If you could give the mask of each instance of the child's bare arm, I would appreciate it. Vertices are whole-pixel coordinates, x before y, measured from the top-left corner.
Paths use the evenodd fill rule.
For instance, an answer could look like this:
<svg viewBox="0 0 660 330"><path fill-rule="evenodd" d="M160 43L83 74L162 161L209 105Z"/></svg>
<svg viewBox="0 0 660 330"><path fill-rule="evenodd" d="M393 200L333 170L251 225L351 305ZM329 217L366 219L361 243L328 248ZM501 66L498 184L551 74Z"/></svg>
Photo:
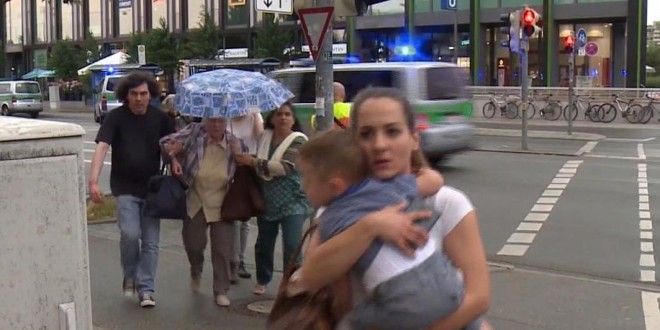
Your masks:
<svg viewBox="0 0 660 330"><path fill-rule="evenodd" d="M416 179L419 192L419 196L426 197L436 193L444 184L444 179L441 173L433 169L428 167L424 167L419 170L416 175Z"/></svg>

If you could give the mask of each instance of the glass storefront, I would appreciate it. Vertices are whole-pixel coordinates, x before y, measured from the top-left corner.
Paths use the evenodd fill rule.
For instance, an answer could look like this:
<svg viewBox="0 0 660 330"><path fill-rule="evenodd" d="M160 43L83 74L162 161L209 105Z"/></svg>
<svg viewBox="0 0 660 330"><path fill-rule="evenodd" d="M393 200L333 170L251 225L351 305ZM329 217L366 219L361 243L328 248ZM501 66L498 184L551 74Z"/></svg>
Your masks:
<svg viewBox="0 0 660 330"><path fill-rule="evenodd" d="M159 28L160 26L160 20L164 18L167 22L167 0L152 0L152 28Z"/></svg>
<svg viewBox="0 0 660 330"><path fill-rule="evenodd" d="M502 8L515 7L519 7L527 5L532 6L542 6L543 4L543 0L501 0L501 6Z"/></svg>
<svg viewBox="0 0 660 330"><path fill-rule="evenodd" d="M561 4L574 4L579 3L577 4L590 3L594 3L615 2L623 2L628 0L554 0L554 2L557 6L557 4L563 5Z"/></svg>
<svg viewBox="0 0 660 330"><path fill-rule="evenodd" d="M61 10L62 14L61 27L62 39L73 39L73 5L70 3L62 3Z"/></svg>
<svg viewBox="0 0 660 330"><path fill-rule="evenodd" d="M425 0L416 0L414 4L414 12L419 13L438 12L443 10L441 7L441 1ZM457 4L459 10L470 10L470 1L458 1ZM498 0L485 0L488 1L494 1L496 6L492 8L497 8L498 4ZM482 3L482 9L484 7Z"/></svg>
<svg viewBox="0 0 660 330"><path fill-rule="evenodd" d="M36 21L35 22L36 38L35 43L43 43L48 41L46 36L48 32L47 19L47 15L49 14L47 10L45 1L36 1L36 13L35 17Z"/></svg>
<svg viewBox="0 0 660 330"><path fill-rule="evenodd" d="M575 61L575 75L579 77L588 77L593 87L612 87L612 24L579 24L573 25L563 24L559 26L559 42L558 49L562 52L564 48L563 43L563 37L569 35L572 30L577 32L580 29L585 29L587 36L587 44L583 53L577 54ZM560 86L568 87L568 55L564 54L559 54L559 70Z"/></svg>
<svg viewBox="0 0 660 330"><path fill-rule="evenodd" d="M204 0L188 0L188 10L187 14L188 24L187 28L190 29L199 28L203 21L203 16L206 9Z"/></svg>
<svg viewBox="0 0 660 330"><path fill-rule="evenodd" d="M245 5L239 5L227 6L226 16L225 21L227 27L234 26L247 26L249 22L249 18L248 5L244 4Z"/></svg>
<svg viewBox="0 0 660 330"><path fill-rule="evenodd" d="M405 0L388 0L383 2L369 6L365 15L368 16L377 16L399 14L403 14L405 11Z"/></svg>
<svg viewBox="0 0 660 330"><path fill-rule="evenodd" d="M480 8L487 9L495 8L499 8L499 0L481 0L480 3Z"/></svg>
<svg viewBox="0 0 660 330"><path fill-rule="evenodd" d="M97 37L101 36L102 32L101 0L89 0L89 30L93 36Z"/></svg>
<svg viewBox="0 0 660 330"><path fill-rule="evenodd" d="M510 52L509 48L501 46L501 43L509 38L499 32L499 27L486 28L486 67L484 72L486 84L493 86L520 86L520 59L518 54ZM529 69L529 78L532 86L541 86L542 82L540 56L539 52L540 46L543 41L540 37L530 38L528 63Z"/></svg>
<svg viewBox="0 0 660 330"><path fill-rule="evenodd" d="M6 33L6 44L23 44L22 27L22 0L14 0L12 1L4 3L5 9L6 19L5 23Z"/></svg>

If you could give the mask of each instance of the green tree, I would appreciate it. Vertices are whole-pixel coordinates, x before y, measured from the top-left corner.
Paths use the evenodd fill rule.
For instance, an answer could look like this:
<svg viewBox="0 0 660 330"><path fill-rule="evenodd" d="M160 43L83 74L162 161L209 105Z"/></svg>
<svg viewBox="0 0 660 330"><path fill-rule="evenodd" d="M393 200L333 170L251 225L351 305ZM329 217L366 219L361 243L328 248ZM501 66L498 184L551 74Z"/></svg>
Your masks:
<svg viewBox="0 0 660 330"><path fill-rule="evenodd" d="M181 58L190 59L212 59L216 54L218 49L220 37L219 30L206 8L203 8L200 13L200 22L198 27L189 30L182 41L181 52Z"/></svg>
<svg viewBox="0 0 660 330"><path fill-rule="evenodd" d="M293 35L291 31L280 24L280 21L275 19L275 15L273 14L264 13L261 26L257 30L254 45L254 53L257 58L272 57L279 59L284 62L289 60L288 54L283 54L284 49L289 48L293 43Z"/></svg>
<svg viewBox="0 0 660 330"><path fill-rule="evenodd" d="M102 53L97 39L96 39L91 31L87 31L85 35L85 39L82 45L82 50L84 51L85 59L86 63L90 64L95 62L102 57Z"/></svg>
<svg viewBox="0 0 660 330"><path fill-rule="evenodd" d="M67 39L64 40L59 40L53 47L49 57L48 64L50 68L56 71L57 78L58 77L65 80L72 80L78 77L77 70L84 66L84 57L81 50L75 46L71 40Z"/></svg>
<svg viewBox="0 0 660 330"><path fill-rule="evenodd" d="M127 51L129 56L129 62L138 63L138 53L137 46L141 44L145 46L145 59L147 63L152 63L160 66L164 73L168 78L168 91L172 92L174 86L173 81L174 73L176 73L180 65L178 44L176 39L169 29L166 20L161 18L160 23L160 27L152 30L146 33L133 34L129 42Z"/></svg>
<svg viewBox="0 0 660 330"><path fill-rule="evenodd" d="M660 71L660 46L655 44L648 47L647 48L646 61L646 65L650 66L654 68L658 71Z"/></svg>

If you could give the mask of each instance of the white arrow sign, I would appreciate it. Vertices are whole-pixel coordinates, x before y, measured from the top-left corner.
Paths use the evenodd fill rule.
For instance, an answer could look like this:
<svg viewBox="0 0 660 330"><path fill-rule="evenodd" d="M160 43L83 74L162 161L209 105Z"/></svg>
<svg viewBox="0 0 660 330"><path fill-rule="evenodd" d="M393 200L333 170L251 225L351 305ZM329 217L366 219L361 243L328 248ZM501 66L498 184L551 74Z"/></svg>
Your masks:
<svg viewBox="0 0 660 330"><path fill-rule="evenodd" d="M256 3L256 10L261 12L265 12L283 14L293 14L293 0L254 0Z"/></svg>

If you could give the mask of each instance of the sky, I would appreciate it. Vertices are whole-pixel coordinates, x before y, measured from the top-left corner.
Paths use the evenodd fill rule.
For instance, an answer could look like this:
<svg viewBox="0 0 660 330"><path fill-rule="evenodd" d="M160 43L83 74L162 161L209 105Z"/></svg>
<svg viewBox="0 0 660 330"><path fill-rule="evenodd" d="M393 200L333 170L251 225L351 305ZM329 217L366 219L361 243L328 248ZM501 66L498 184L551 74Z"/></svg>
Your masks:
<svg viewBox="0 0 660 330"><path fill-rule="evenodd" d="M656 21L660 21L660 0L647 0L647 24L652 24L652 22Z"/></svg>

